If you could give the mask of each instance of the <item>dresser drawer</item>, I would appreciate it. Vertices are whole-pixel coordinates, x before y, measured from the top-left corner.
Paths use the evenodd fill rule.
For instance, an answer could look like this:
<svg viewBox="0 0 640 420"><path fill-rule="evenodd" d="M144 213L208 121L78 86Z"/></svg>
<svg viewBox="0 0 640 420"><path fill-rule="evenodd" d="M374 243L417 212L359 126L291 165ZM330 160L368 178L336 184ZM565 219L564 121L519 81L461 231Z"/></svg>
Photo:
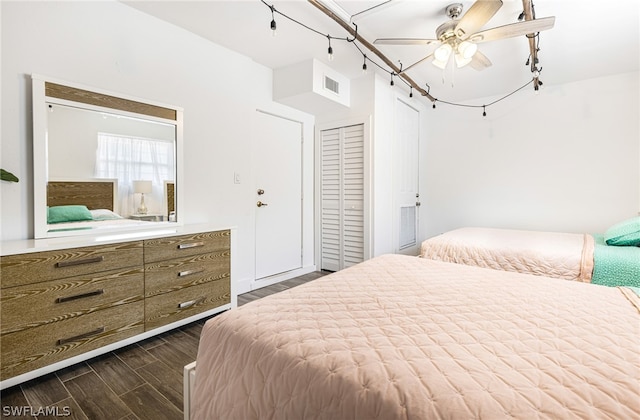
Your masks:
<svg viewBox="0 0 640 420"><path fill-rule="evenodd" d="M159 295L145 299L145 330L147 331L223 305L230 303L230 282L228 278L224 278L219 280L186 288L169 293Z"/></svg>
<svg viewBox="0 0 640 420"><path fill-rule="evenodd" d="M55 323L107 308L132 302L143 299L144 287L144 272L141 266L75 277L4 289L2 291L0 314L2 321L2 334L12 333L26 328Z"/></svg>
<svg viewBox="0 0 640 420"><path fill-rule="evenodd" d="M2 361L1 380L9 378L80 354L127 338L143 332L144 306L143 300L92 313L76 318L59 322L53 325L46 325L21 331L3 336L1 343Z"/></svg>
<svg viewBox="0 0 640 420"><path fill-rule="evenodd" d="M230 230L225 230L221 231L208 232L191 235L187 235L147 240L144 241L144 263L154 262L177 258L181 258L198 254L208 253L225 252L229 253L230 243Z"/></svg>
<svg viewBox="0 0 640 420"><path fill-rule="evenodd" d="M58 250L6 256L0 259L1 288L5 288L82 275L132 266L143 266L143 241Z"/></svg>
<svg viewBox="0 0 640 420"><path fill-rule="evenodd" d="M184 258L145 264L145 297L150 297L217 280L222 279L229 281L230 273L230 258L228 252L221 252L217 253L202 254Z"/></svg>

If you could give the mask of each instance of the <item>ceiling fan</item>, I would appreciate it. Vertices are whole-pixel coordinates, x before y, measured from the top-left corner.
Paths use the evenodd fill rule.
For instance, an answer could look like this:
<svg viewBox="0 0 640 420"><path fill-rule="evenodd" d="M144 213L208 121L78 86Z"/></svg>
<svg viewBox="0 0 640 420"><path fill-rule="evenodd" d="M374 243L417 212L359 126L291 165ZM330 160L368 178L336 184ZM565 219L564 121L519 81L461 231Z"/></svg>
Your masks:
<svg viewBox="0 0 640 420"><path fill-rule="evenodd" d="M439 44L438 48L432 53L402 70L403 73L426 60L433 57L433 65L445 70L453 55L457 68L468 65L477 70L482 70L492 65L490 60L478 50L478 43L486 42L540 32L552 28L555 22L555 16L517 22L488 29L478 32L497 12L503 4L503 0L476 0L465 14L461 16L463 8L461 3L450 4L445 10L447 15L451 20L444 23L436 28L436 39L406 38L380 38L375 40L373 44L400 45L420 45Z"/></svg>

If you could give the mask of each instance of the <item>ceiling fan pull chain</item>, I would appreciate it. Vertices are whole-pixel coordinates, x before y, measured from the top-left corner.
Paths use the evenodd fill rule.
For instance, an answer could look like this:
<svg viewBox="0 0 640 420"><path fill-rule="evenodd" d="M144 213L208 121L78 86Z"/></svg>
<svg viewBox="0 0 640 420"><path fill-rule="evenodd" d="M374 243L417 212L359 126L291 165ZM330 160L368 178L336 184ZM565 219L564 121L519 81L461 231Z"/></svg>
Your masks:
<svg viewBox="0 0 640 420"><path fill-rule="evenodd" d="M451 85L452 89L454 87L455 79L455 60L452 53L452 55L450 58L451 76Z"/></svg>

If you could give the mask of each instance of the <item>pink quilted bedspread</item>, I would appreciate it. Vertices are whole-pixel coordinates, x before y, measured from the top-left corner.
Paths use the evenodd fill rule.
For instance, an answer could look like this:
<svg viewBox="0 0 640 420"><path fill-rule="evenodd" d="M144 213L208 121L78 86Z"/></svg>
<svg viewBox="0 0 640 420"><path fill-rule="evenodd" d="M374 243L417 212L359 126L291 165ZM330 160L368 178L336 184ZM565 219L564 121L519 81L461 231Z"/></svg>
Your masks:
<svg viewBox="0 0 640 420"><path fill-rule="evenodd" d="M420 256L431 259L502 270L587 282L591 281L594 263L593 255L594 239L590 234L581 234L484 228L461 228L427 239L422 243Z"/></svg>
<svg viewBox="0 0 640 420"><path fill-rule="evenodd" d="M640 418L640 299L629 290L487 269L399 255L386 255L223 313L204 324L198 355L192 411L194 419L504 419L623 419Z"/></svg>

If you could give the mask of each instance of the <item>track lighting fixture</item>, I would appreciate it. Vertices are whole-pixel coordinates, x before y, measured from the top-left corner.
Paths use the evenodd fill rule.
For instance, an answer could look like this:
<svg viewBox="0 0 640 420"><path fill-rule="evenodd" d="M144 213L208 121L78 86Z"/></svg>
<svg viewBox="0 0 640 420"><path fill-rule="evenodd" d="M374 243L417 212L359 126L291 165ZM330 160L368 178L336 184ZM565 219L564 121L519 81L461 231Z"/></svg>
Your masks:
<svg viewBox="0 0 640 420"><path fill-rule="evenodd" d="M355 41L358 40L358 29L355 23L355 33L352 38L346 37L334 37L329 34L324 35L323 33L296 20L279 11L272 5L267 4L265 0L260 0L265 6L269 7L272 17L270 24L270 28L274 37L276 33L277 24L275 20L275 12L299 25L321 36L326 36L328 43L327 53L329 62L333 60L333 49L331 43L332 38L341 41L345 41L352 44L363 56L362 70L365 75L369 67L367 61L379 68L381 70L390 74L390 85L395 86L394 76L400 76L400 81L404 83L410 88L409 97L413 98L413 88L414 86L432 101L432 108L436 110L436 102L438 99L430 96L430 86L426 82L426 94L409 80L405 76L402 63L399 60L399 70L396 68L389 69L384 67L375 61L370 59L366 56L361 48ZM451 55L455 54L456 62L460 68L469 62L477 47L473 44L464 41L454 47L448 43L440 46L434 53L434 64L442 64L444 68L446 63L450 61ZM534 77L528 82L519 88L499 99L489 104L490 105L503 100L521 90L533 82L536 92L542 86L542 82L538 78L541 68L537 68L538 60L536 56L534 60ZM444 104L455 106L468 107L471 105L463 104L459 104L441 100ZM538 34L527 34L527 38L534 38L539 40ZM527 67L531 64L531 53L526 62ZM524 12L519 15L518 20L524 20ZM482 105L483 109L483 116L486 116L486 105ZM536 51L540 51L540 47L536 47ZM480 105L473 105L476 109ZM533 17L535 20L535 12Z"/></svg>
<svg viewBox="0 0 640 420"><path fill-rule="evenodd" d="M276 36L276 30L277 26L274 15L274 9L273 5L270 7L272 15L272 20L270 24L270 28L272 31L272 36Z"/></svg>

